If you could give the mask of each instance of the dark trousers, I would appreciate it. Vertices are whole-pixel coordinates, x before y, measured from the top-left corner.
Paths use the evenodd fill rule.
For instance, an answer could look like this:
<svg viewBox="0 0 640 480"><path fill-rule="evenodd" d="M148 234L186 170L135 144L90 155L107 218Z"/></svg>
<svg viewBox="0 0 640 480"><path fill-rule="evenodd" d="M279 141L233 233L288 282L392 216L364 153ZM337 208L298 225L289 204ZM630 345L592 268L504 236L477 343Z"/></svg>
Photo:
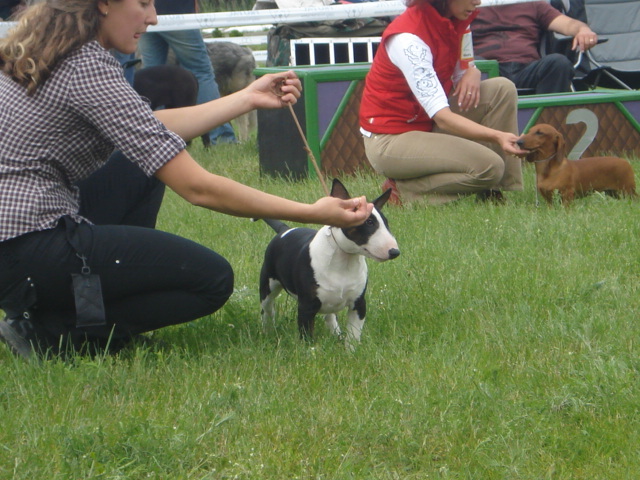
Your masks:
<svg viewBox="0 0 640 480"><path fill-rule="evenodd" d="M500 75L511 79L518 88L534 89L536 94L558 93L571 91L571 86L575 71L571 62L565 55L555 53L543 57L538 61L532 62L528 64L514 63L500 63Z"/></svg>
<svg viewBox="0 0 640 480"><path fill-rule="evenodd" d="M233 290L233 272L228 262L214 251L189 240L153 229L165 186L154 178L148 178L120 154L115 154L104 167L79 185L81 192L82 213L96 224L77 224L63 219L55 229L31 233L0 243L0 306L11 316L29 316L42 340L52 346L69 339L75 348L80 348L87 340L102 344L111 341L125 340L137 334L193 320L215 312L226 302ZM72 286L72 274L80 273L83 263L78 254L85 255L92 274L99 274L107 323L103 326L77 327L75 303Z"/></svg>

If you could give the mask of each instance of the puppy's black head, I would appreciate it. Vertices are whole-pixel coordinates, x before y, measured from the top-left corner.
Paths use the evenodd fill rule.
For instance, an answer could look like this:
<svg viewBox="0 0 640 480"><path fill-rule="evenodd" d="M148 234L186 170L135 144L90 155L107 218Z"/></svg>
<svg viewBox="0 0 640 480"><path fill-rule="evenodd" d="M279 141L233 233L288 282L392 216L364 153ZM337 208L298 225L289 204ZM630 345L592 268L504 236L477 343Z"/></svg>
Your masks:
<svg viewBox="0 0 640 480"><path fill-rule="evenodd" d="M366 219L364 223L358 226L341 229L345 237L356 245L362 248L374 258L381 260L392 259L397 257L400 253L395 240L390 232L388 222L382 211L391 194L391 189L389 189L373 201L374 209L371 215ZM345 200L351 198L348 192L344 186L338 179L334 179L331 192L331 196L337 197Z"/></svg>

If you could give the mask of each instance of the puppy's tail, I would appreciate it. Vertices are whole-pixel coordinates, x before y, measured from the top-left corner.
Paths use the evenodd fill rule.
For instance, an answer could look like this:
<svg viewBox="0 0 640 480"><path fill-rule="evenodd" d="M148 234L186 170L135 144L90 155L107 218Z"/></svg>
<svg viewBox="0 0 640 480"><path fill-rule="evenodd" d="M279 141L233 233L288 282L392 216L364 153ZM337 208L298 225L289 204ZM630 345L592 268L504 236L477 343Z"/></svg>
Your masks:
<svg viewBox="0 0 640 480"><path fill-rule="evenodd" d="M261 219L270 226L275 232L279 234L282 233L290 228L288 225L283 222L279 220L271 219Z"/></svg>

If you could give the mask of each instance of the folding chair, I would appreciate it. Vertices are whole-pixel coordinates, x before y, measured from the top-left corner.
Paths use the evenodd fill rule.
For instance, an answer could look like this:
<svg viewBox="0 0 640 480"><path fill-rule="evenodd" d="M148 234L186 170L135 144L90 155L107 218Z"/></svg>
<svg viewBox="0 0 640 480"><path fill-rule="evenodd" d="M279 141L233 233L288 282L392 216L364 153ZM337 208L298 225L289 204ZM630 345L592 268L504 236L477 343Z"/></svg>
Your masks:
<svg viewBox="0 0 640 480"><path fill-rule="evenodd" d="M573 79L577 90L595 89L596 87L633 90L640 89L640 10L640 2L636 0L586 0L585 5L590 27L600 37L607 40L587 51L586 56L593 67L584 77Z"/></svg>
<svg viewBox="0 0 640 480"><path fill-rule="evenodd" d="M574 63L574 67L577 75L582 76L586 75L591 69L587 58L582 56L571 50L573 38L560 35L553 32L547 32L543 38L540 50L542 56L551 53L561 53L568 57ZM589 23L585 7L585 0L550 0L551 5L565 15L588 24Z"/></svg>

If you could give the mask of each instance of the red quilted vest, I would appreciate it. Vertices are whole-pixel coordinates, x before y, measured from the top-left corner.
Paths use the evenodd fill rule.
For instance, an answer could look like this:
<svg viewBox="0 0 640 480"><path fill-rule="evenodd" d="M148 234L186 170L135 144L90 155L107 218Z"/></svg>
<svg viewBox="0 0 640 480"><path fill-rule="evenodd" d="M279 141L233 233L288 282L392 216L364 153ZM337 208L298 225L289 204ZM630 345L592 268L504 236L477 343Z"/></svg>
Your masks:
<svg viewBox="0 0 640 480"><path fill-rule="evenodd" d="M390 60L384 47L385 40L391 35L399 33L411 33L422 39L430 48L434 58L433 63L437 76L448 96L453 86L452 76L457 62L461 56L462 39L477 11L466 20L448 19L441 16L431 4L425 3L418 6L409 7L386 28L382 36L382 41L366 79L360 107L360 124L363 129L373 133L396 134L414 130L431 131L433 127L433 121L426 113L413 94L402 73Z"/></svg>

